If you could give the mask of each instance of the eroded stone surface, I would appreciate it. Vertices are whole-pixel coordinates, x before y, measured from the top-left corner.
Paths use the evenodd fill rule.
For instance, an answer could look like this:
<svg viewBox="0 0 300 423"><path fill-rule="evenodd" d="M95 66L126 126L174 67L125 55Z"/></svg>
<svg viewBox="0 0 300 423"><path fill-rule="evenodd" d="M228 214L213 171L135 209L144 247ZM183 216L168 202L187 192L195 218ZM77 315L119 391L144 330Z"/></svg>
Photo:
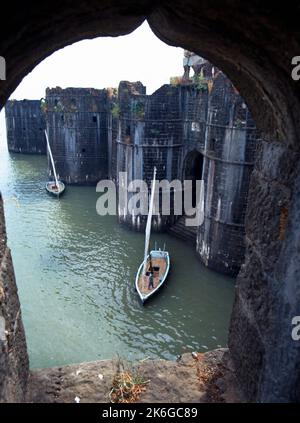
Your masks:
<svg viewBox="0 0 300 423"><path fill-rule="evenodd" d="M10 251L6 245L6 237L2 198L0 193L0 402L23 402L27 385L27 381L29 370L29 366L25 336L21 315L21 311L20 306L14 272Z"/></svg>
<svg viewBox="0 0 300 423"><path fill-rule="evenodd" d="M178 361L156 360L149 360L135 364L139 373L145 381L149 381L145 392L141 396L138 402L149 403L171 403L186 402L190 403L207 402L240 402L244 400L238 390L227 350L217 350L206 354L198 354L198 358L194 358L191 354L184 354ZM56 368L31 371L28 399L29 402L55 402L70 403L78 401L83 402L110 402L109 395L114 377L117 371L117 362L111 360L101 361L67 366ZM205 383L199 379L199 369L209 376Z"/></svg>
<svg viewBox="0 0 300 423"><path fill-rule="evenodd" d="M299 376L300 344L291 338L293 316L300 315L299 302L300 297L299 286L299 183L300 168L297 164L298 157L296 153L283 148L276 143L263 143L258 152L257 161L250 185L246 223L246 235L247 243L246 258L237 280L236 296L232 314L229 338L229 346L238 378L248 398L253 401L272 402L300 402Z"/></svg>

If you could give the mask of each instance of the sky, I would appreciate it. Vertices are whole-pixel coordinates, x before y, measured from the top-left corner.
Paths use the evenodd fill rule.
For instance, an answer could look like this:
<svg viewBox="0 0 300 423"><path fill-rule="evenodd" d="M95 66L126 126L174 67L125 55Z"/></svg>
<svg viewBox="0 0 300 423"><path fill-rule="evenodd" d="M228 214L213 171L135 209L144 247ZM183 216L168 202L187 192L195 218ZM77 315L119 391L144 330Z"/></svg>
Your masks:
<svg viewBox="0 0 300 423"><path fill-rule="evenodd" d="M120 80L135 81L139 80L147 86L147 95L151 93L165 83L169 83L170 76L183 75L183 49L175 47L171 47L161 41L154 35L146 22L129 35L120 37L104 37L81 41L57 51L43 61L29 74L23 80L11 97L15 99L35 99L44 97L45 88L59 86L63 88L70 87L92 87L96 88L117 87Z"/></svg>
<svg viewBox="0 0 300 423"><path fill-rule="evenodd" d="M169 82L171 76L183 75L183 49L176 47L171 47L164 43L155 36L146 22L131 34L120 37L103 37L90 40L84 40L73 44L57 51L45 59L30 72L11 95L10 99L39 99L44 97L46 88L59 86L63 88L72 87L91 87L96 88L117 87L120 80L141 81L147 88L147 94L151 94L162 85ZM4 109L0 114L0 136L3 141L5 137L5 126Z"/></svg>

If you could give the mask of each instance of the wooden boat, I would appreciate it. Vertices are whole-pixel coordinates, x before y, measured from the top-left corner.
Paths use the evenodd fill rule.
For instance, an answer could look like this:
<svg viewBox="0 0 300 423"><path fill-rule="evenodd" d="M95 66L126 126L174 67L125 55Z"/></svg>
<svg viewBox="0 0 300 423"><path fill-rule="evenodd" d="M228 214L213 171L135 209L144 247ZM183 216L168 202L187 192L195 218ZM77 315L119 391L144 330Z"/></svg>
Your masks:
<svg viewBox="0 0 300 423"><path fill-rule="evenodd" d="M55 181L50 181L46 183L46 189L48 193L58 198L64 193L65 189L65 184L61 181L59 181L56 172L55 165L48 137L47 131L45 129L46 142L47 140L47 146L52 166Z"/></svg>
<svg viewBox="0 0 300 423"><path fill-rule="evenodd" d="M53 181L50 181L46 183L46 189L48 193L58 197L63 194L63 193L65 190L65 185L62 181L58 181L58 186L57 183Z"/></svg>
<svg viewBox="0 0 300 423"><path fill-rule="evenodd" d="M162 286L165 282L169 272L170 266L170 259L168 251L153 250L147 258L147 264L146 271L145 275L143 271L144 265L144 261L140 266L137 274L135 283L136 285L136 289L142 302L143 303L155 294ZM151 268L152 265L153 279L153 286L149 287Z"/></svg>
<svg viewBox="0 0 300 423"><path fill-rule="evenodd" d="M150 254L148 253L150 240L151 227L156 179L156 168L154 168L154 174L152 183L151 196L146 228L145 235L145 244L144 259L138 270L135 281L135 286L139 296L143 304L151 297L162 287L166 280L170 269L170 259L169 254L166 250L156 249L151 251Z"/></svg>

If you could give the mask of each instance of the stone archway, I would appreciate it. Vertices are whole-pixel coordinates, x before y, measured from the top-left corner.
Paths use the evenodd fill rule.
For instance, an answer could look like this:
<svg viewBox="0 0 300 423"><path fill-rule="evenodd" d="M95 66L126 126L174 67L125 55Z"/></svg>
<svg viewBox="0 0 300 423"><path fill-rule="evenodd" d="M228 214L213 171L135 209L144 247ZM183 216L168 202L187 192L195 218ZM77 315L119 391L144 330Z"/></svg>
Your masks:
<svg viewBox="0 0 300 423"><path fill-rule="evenodd" d="M229 339L229 347L239 382L250 401L299 401L300 382L298 371L300 361L299 344L291 338L291 319L298 314L300 291L298 277L300 270L298 230L299 226L300 176L299 150L300 116L300 83L291 79L291 59L300 53L300 35L298 29L300 13L298 5L291 1L281 4L228 0L225 5L218 2L189 0L184 2L178 0L155 2L148 0L115 1L112 5L110 0L62 1L58 4L48 1L41 3L34 0L20 5L11 0L1 18L0 54L6 59L6 81L0 81L0 106L2 106L26 74L45 58L56 50L81 39L99 36L116 36L132 32L146 17L155 34L169 44L183 47L205 57L225 72L245 99L262 134L257 154L256 164L251 180L246 225L246 239L247 247L245 263L238 278ZM1 304L1 318L14 336L10 340L10 357L5 349L6 331L0 339L0 346L3 352L0 364L4 379L0 384L0 398L8 398L6 387L8 374L13 375L14 398L21 401L26 385L26 358L20 316L16 309L17 295L14 287L9 293L9 302ZM2 220L0 224L0 265L2 270L9 268L9 277L0 281L4 285L14 278Z"/></svg>

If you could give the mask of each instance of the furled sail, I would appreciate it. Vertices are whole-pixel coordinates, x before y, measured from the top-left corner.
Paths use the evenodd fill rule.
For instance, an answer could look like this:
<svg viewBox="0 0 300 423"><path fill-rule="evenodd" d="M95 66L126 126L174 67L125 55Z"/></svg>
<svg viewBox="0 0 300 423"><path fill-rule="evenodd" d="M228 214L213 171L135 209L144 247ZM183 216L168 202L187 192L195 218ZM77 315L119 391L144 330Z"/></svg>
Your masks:
<svg viewBox="0 0 300 423"><path fill-rule="evenodd" d="M50 145L47 132L45 129L45 133L47 144L47 146L51 162L55 179L56 184L57 188L59 188L59 184L57 176L54 162Z"/></svg>
<svg viewBox="0 0 300 423"><path fill-rule="evenodd" d="M151 190L151 195L149 208L146 227L145 236L145 242L144 261L143 274L147 273L146 272L147 266L147 260L149 247L151 230L152 217L153 211L154 197L155 193L156 177L156 167L154 167L154 171Z"/></svg>

